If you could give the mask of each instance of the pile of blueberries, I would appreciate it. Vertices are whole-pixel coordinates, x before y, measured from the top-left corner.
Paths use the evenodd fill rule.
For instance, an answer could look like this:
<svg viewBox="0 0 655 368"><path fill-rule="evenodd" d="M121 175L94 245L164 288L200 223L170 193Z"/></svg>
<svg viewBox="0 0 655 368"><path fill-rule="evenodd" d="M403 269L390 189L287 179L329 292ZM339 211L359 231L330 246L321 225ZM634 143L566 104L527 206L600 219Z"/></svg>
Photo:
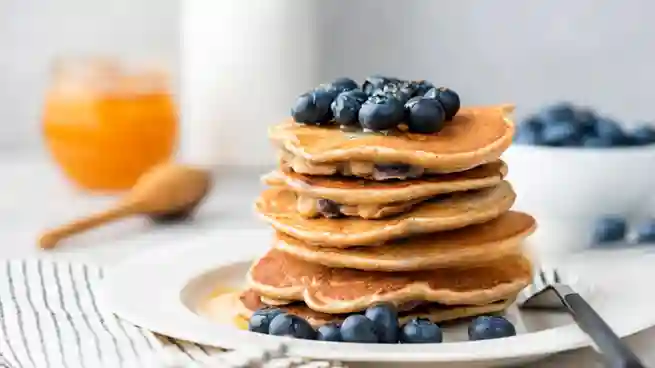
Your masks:
<svg viewBox="0 0 655 368"><path fill-rule="evenodd" d="M606 116L601 115L588 108L577 106L570 103L559 103L547 107L542 111L527 118L517 125L517 131L514 137L516 143L528 145L534 145L564 147L590 147L599 148L641 146L655 143L655 126L644 124L630 131L624 130L618 122Z"/></svg>
<svg viewBox="0 0 655 368"><path fill-rule="evenodd" d="M460 109L460 99L457 93L446 87L435 87L432 83L425 81L409 81L396 78L380 76L370 76L360 87L357 82L349 78L339 78L330 83L324 84L299 96L291 110L292 117L297 123L317 125L337 123L343 128L361 128L368 131L387 131L395 128L404 123L410 132L427 134L439 132L444 127L444 122L452 119Z"/></svg>
<svg viewBox="0 0 655 368"><path fill-rule="evenodd" d="M593 243L596 245L601 245L632 240L639 244L648 244L655 243L655 219L652 218L637 224L634 230L634 239L628 239L629 228L628 221L622 216L611 215L602 217L597 221L593 235Z"/></svg>
<svg viewBox="0 0 655 368"><path fill-rule="evenodd" d="M441 343L443 339L443 333L440 327L427 319L421 318L415 318L400 327L398 320L398 313L393 305L384 303L369 307L364 314L356 314L348 316L341 324L330 323L322 326L315 330L305 319L276 308L264 308L255 312L249 321L249 330L255 332L278 336L285 336L303 339L337 342L364 343ZM517 335L512 323L500 316L481 316L474 319L468 327L468 335L470 340L485 340Z"/></svg>

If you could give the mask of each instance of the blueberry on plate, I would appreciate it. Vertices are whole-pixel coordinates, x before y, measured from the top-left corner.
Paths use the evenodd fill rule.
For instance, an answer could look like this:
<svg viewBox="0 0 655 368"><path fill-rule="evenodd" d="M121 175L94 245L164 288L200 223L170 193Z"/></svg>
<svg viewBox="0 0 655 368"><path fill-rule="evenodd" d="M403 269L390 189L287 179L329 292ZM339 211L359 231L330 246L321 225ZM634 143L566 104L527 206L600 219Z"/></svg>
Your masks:
<svg viewBox="0 0 655 368"><path fill-rule="evenodd" d="M399 341L402 343L441 343L443 340L443 334L441 328L434 323L427 319L419 318L414 318L405 324L400 331Z"/></svg>
<svg viewBox="0 0 655 368"><path fill-rule="evenodd" d="M468 336L471 341L483 340L500 338L513 336L516 335L516 330L513 324L502 316L481 316L474 319L468 326Z"/></svg>
<svg viewBox="0 0 655 368"><path fill-rule="evenodd" d="M319 124L328 122L332 119L332 115L330 107L336 95L332 92L320 89L319 89L302 94L299 96L291 110L291 114L294 120L299 123L310 124Z"/></svg>
<svg viewBox="0 0 655 368"><path fill-rule="evenodd" d="M277 336L286 336L312 340L316 338L316 332L308 322L302 318L291 314L283 313L277 315L271 320L269 328L269 334Z"/></svg>
<svg viewBox="0 0 655 368"><path fill-rule="evenodd" d="M406 122L410 132L427 134L431 133L435 133L441 130L444 126L446 114L442 105L437 100L420 97L413 98L405 104L406 114L407 115Z"/></svg>
<svg viewBox="0 0 655 368"><path fill-rule="evenodd" d="M379 75L374 75L366 78L362 85L362 89L366 94L370 96L375 92L380 89L385 85L389 83L393 78L386 77Z"/></svg>
<svg viewBox="0 0 655 368"><path fill-rule="evenodd" d="M374 324L376 333L380 343L396 343L398 340L398 332L399 328L398 317L398 313L394 305L386 303L382 303L369 307L365 312L365 317L372 321Z"/></svg>
<svg viewBox="0 0 655 368"><path fill-rule="evenodd" d="M361 106L358 117L362 127L374 131L379 131L391 129L397 126L404 119L404 108L402 103L396 99L385 96L372 96Z"/></svg>
<svg viewBox="0 0 655 368"><path fill-rule="evenodd" d="M334 121L344 126L350 126L358 124L358 116L362 103L366 102L367 96L361 90L350 90L340 93L331 104L331 109Z"/></svg>
<svg viewBox="0 0 655 368"><path fill-rule="evenodd" d="M638 225L636 229L637 237L637 243L655 243L655 219L652 218Z"/></svg>
<svg viewBox="0 0 655 368"><path fill-rule="evenodd" d="M269 333L269 327L272 320L277 316L285 312L281 310L276 308L263 308L254 312L250 318L248 324L248 329L249 331L267 334Z"/></svg>
<svg viewBox="0 0 655 368"><path fill-rule="evenodd" d="M330 323L319 327L317 331L317 340L324 341L330 341L337 342L342 341L341 333L340 330L340 326L334 323Z"/></svg>
<svg viewBox="0 0 655 368"><path fill-rule="evenodd" d="M642 125L633 130L629 135L632 139L634 145L646 145L655 143L655 127L647 125Z"/></svg>
<svg viewBox="0 0 655 368"><path fill-rule="evenodd" d="M574 123L570 121L553 121L546 124L545 127L541 133L541 139L544 145L553 146L569 146L579 144L580 133Z"/></svg>
<svg viewBox="0 0 655 368"><path fill-rule="evenodd" d="M343 78L338 78L330 83L322 85L320 88L332 93L338 94L347 91L356 89L360 86L352 79L345 77L341 77Z"/></svg>
<svg viewBox="0 0 655 368"><path fill-rule="evenodd" d="M460 99L458 94L454 91L446 87L441 87L437 88L433 88L427 91L424 96L426 98L434 99L440 102L444 109L445 113L445 119L448 120L452 120L452 119L460 109Z"/></svg>
<svg viewBox="0 0 655 368"><path fill-rule="evenodd" d="M375 326L373 322L364 316L355 314L356 315L351 315L346 318L341 325L340 330L342 341L346 342L361 343L378 343L379 339L376 333Z"/></svg>
<svg viewBox="0 0 655 368"><path fill-rule="evenodd" d="M519 126L516 133L513 138L513 142L524 145L539 145L542 143L540 134L538 131L530 129L526 127Z"/></svg>
<svg viewBox="0 0 655 368"><path fill-rule="evenodd" d="M596 222L593 233L593 241L597 244L616 242L625 239L627 232L627 222L625 218L618 216L606 216L601 218Z"/></svg>

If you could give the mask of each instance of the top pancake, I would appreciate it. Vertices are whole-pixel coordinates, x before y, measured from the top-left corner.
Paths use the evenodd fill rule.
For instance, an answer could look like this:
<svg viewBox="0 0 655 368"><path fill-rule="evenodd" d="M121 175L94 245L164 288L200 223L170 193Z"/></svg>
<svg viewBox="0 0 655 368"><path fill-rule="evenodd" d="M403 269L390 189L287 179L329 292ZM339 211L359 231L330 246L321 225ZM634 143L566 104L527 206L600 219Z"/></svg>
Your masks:
<svg viewBox="0 0 655 368"><path fill-rule="evenodd" d="M514 108L511 104L498 106L462 108L452 121L447 122L442 130L433 134L417 134L404 131L397 131L389 135L371 133L345 132L334 126L316 126L295 123L291 120L273 127L269 131L270 138L284 150L293 156L289 164L294 171L305 172L296 168L303 163L292 162L296 159L303 160L309 165L331 163L340 164L356 162L406 164L427 169L431 172L445 173L463 171L479 165L497 160L512 142L514 126L509 117Z"/></svg>
<svg viewBox="0 0 655 368"><path fill-rule="evenodd" d="M486 188L496 185L507 175L507 165L502 161L496 161L491 163L484 164L467 171L447 174L424 176L418 179L383 181L373 181L350 177L340 176L312 176L300 174L289 170L277 170L265 175L262 179L265 184L274 186L285 185L298 194L312 197L329 199L340 204L354 205L367 204L381 204L411 201L417 199L432 197L440 194Z"/></svg>

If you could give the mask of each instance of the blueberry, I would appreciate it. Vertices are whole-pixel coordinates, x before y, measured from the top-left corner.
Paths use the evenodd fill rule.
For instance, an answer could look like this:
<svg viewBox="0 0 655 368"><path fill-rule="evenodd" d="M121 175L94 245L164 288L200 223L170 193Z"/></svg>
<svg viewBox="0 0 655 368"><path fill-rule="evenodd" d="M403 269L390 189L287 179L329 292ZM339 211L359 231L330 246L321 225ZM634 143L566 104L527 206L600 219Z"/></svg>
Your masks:
<svg viewBox="0 0 655 368"><path fill-rule="evenodd" d="M615 144L610 139L592 136L586 136L582 138L582 146L586 147L599 148L608 148L613 146Z"/></svg>
<svg viewBox="0 0 655 368"><path fill-rule="evenodd" d="M414 92L413 96L424 96L430 89L434 88L434 85L430 82L423 80L417 82L413 82L414 86L415 84Z"/></svg>
<svg viewBox="0 0 655 368"><path fill-rule="evenodd" d="M575 107L571 104L566 102L561 102L546 108L545 114L549 120L556 121L576 122L576 111Z"/></svg>
<svg viewBox="0 0 655 368"><path fill-rule="evenodd" d="M395 127L404 119L404 108L402 103L396 99L385 96L372 96L362 105L358 115L360 123L364 128L375 131L387 130Z"/></svg>
<svg viewBox="0 0 655 368"><path fill-rule="evenodd" d="M637 226L637 242L642 243L655 243L655 219L650 219L647 221L642 223Z"/></svg>
<svg viewBox="0 0 655 368"><path fill-rule="evenodd" d="M359 85L355 81L349 78L343 77L335 80L330 83L323 85L319 88L336 94L351 90L357 89Z"/></svg>
<svg viewBox="0 0 655 368"><path fill-rule="evenodd" d="M541 134L541 137L543 144L551 146L565 146L574 145L579 142L580 133L573 122L565 121L553 121L547 124Z"/></svg>
<svg viewBox="0 0 655 368"><path fill-rule="evenodd" d="M396 99L402 103L405 103L411 96L413 92L410 88L401 83L388 83L381 88L375 91L373 95L381 96L385 96Z"/></svg>
<svg viewBox="0 0 655 368"><path fill-rule="evenodd" d="M414 171L412 166L407 164L393 163L389 164L375 164L374 166L375 174L380 177L391 178L403 178L401 179L417 176L411 172Z"/></svg>
<svg viewBox="0 0 655 368"><path fill-rule="evenodd" d="M324 341L332 341L337 342L342 340L340 328L337 324L332 323L328 324L322 326L318 328L317 333L317 340Z"/></svg>
<svg viewBox="0 0 655 368"><path fill-rule="evenodd" d="M624 239L627 232L627 224L626 219L619 216L607 216L598 220L595 226L593 234L593 242L599 244L603 243L616 242Z"/></svg>
<svg viewBox="0 0 655 368"><path fill-rule="evenodd" d="M340 205L332 200L322 198L317 200L317 204L318 210L322 215L328 218L336 218L341 217L342 213L341 212Z"/></svg>
<svg viewBox="0 0 655 368"><path fill-rule="evenodd" d="M597 120L598 119L596 115L591 109L585 108L578 108L575 112L575 119L576 123L580 128L583 134L588 134L594 131Z"/></svg>
<svg viewBox="0 0 655 368"><path fill-rule="evenodd" d="M299 96L291 110L291 114L294 120L299 123L312 124L319 124L329 122L332 117L330 106L336 95L332 92L319 89L305 93Z"/></svg>
<svg viewBox="0 0 655 368"><path fill-rule="evenodd" d="M516 335L516 330L512 323L503 317L497 316L481 316L474 319L468 326L468 336L470 341L493 339L512 336Z"/></svg>
<svg viewBox="0 0 655 368"><path fill-rule="evenodd" d="M375 330L380 343L396 343L398 340L398 332L399 328L398 319L398 313L395 307L390 304L378 304L368 308L365 312L365 317L372 321L375 326Z"/></svg>
<svg viewBox="0 0 655 368"><path fill-rule="evenodd" d="M437 100L420 97L414 97L405 104L405 108L408 116L406 121L409 131L417 133L422 133L426 134L431 133L435 133L439 131L444 127L445 119L445 112L443 107Z"/></svg>
<svg viewBox="0 0 655 368"><path fill-rule="evenodd" d="M452 119L460 109L460 99L458 94L454 91L448 88L444 87L440 87L438 88L433 88L427 91L424 96L426 98L434 99L440 102L444 109L445 113L445 119L448 120L452 120Z"/></svg>
<svg viewBox="0 0 655 368"><path fill-rule="evenodd" d="M386 84L388 84L393 78L386 77L378 75L374 75L366 78L362 85L362 89L367 95L371 95L375 92L380 89Z"/></svg>
<svg viewBox="0 0 655 368"><path fill-rule="evenodd" d="M595 123L594 135L600 138L611 141L613 145L625 145L629 141L629 137L625 133L621 127L617 122L610 119L600 119Z"/></svg>
<svg viewBox="0 0 655 368"><path fill-rule="evenodd" d="M291 314L283 313L277 315L271 320L269 330L269 335L282 336L288 336L303 339L308 339L312 340L316 338L316 332L308 322L302 318Z"/></svg>
<svg viewBox="0 0 655 368"><path fill-rule="evenodd" d="M249 320L248 327L249 331L267 334L269 333L269 326L272 320L277 316L285 312L281 310L276 308L263 308L258 310L251 316Z"/></svg>
<svg viewBox="0 0 655 368"><path fill-rule="evenodd" d="M340 124L346 126L356 125L358 122L358 116L361 105L367 98L366 94L359 90L349 90L339 94L331 104L331 110L335 121Z"/></svg>
<svg viewBox="0 0 655 368"><path fill-rule="evenodd" d="M443 333L439 326L427 319L419 318L414 318L401 328L399 340L402 343L441 343L443 340Z"/></svg>
<svg viewBox="0 0 655 368"><path fill-rule="evenodd" d="M630 135L635 145L646 145L655 143L655 127L647 125L642 125L633 130Z"/></svg>
<svg viewBox="0 0 655 368"><path fill-rule="evenodd" d="M343 342L366 343L378 343L378 337L376 333L374 323L363 315L349 315L343 322L340 328L341 335Z"/></svg>
<svg viewBox="0 0 655 368"><path fill-rule="evenodd" d="M538 131L524 127L519 126L516 133L513 138L514 142L521 144L528 145L538 145L542 143L540 134Z"/></svg>

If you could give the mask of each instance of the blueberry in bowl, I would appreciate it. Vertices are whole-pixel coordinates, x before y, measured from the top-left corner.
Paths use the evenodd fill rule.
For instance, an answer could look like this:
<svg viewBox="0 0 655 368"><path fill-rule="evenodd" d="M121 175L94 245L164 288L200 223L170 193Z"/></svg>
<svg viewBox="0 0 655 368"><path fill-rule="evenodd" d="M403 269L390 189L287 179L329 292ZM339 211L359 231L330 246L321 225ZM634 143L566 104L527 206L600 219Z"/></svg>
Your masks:
<svg viewBox="0 0 655 368"><path fill-rule="evenodd" d="M302 318L292 314L282 313L277 315L270 321L269 330L269 335L282 336L287 336L302 339L314 340L316 337L316 332L308 322Z"/></svg>
<svg viewBox="0 0 655 368"><path fill-rule="evenodd" d="M404 119L404 107L402 103L395 98L383 95L370 96L367 101L363 103L359 111L358 117L360 123L363 128L373 131L382 131L394 128Z"/></svg>
<svg viewBox="0 0 655 368"><path fill-rule="evenodd" d="M443 332L439 326L427 319L421 318L414 318L405 324L400 331L399 338L399 342L407 344L428 343L441 343L443 340Z"/></svg>
<svg viewBox="0 0 655 368"><path fill-rule="evenodd" d="M493 339L514 336L516 335L516 330L513 324L502 316L481 316L476 318L469 324L468 333L469 340L473 341Z"/></svg>
<svg viewBox="0 0 655 368"><path fill-rule="evenodd" d="M427 134L436 133L444 127L445 119L445 111L442 105L437 100L421 97L414 97L405 104L406 116L408 117L405 119L408 129L410 132Z"/></svg>
<svg viewBox="0 0 655 368"><path fill-rule="evenodd" d="M337 94L334 92L321 89L317 89L312 91L304 93L297 98L291 110L291 114L294 120L299 123L310 124L316 125L330 122L332 118L332 114L331 105Z"/></svg>

